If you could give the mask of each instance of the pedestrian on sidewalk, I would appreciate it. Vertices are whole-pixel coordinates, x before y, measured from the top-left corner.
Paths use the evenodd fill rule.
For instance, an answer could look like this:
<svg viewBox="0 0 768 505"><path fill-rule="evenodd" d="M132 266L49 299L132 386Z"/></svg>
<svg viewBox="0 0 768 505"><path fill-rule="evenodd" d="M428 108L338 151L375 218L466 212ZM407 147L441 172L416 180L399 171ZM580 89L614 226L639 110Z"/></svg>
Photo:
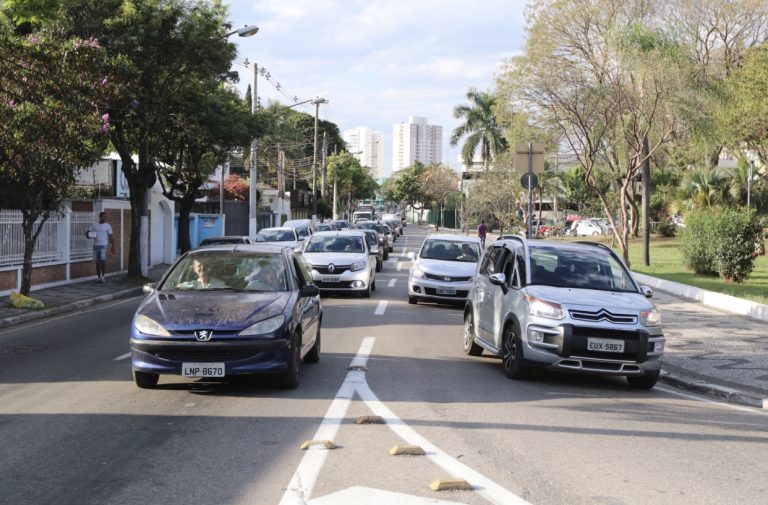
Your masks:
<svg viewBox="0 0 768 505"><path fill-rule="evenodd" d="M113 236L113 231L110 224L106 222L106 212L100 212L99 217L99 222L91 227L86 234L86 237L94 239L93 251L94 255L94 261L96 265L97 278L98 282L103 283L105 282L107 251L107 245L109 244L111 253L114 254L115 250Z"/></svg>
<svg viewBox="0 0 768 505"><path fill-rule="evenodd" d="M481 243L481 247L484 251L485 247L485 243L487 232L487 227L485 224L484 220L481 220L481 222L477 230L478 237L480 238Z"/></svg>

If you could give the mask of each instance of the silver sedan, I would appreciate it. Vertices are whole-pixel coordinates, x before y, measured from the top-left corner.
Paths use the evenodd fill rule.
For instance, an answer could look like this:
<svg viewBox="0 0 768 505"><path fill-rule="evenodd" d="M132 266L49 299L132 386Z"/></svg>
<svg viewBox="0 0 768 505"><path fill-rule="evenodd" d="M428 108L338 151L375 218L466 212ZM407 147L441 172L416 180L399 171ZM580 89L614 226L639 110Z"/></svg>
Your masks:
<svg viewBox="0 0 768 505"><path fill-rule="evenodd" d="M478 238L458 235L434 234L426 238L409 272L408 289L408 302L414 304L421 300L426 300L440 302L464 302L470 289L480 255L480 243Z"/></svg>

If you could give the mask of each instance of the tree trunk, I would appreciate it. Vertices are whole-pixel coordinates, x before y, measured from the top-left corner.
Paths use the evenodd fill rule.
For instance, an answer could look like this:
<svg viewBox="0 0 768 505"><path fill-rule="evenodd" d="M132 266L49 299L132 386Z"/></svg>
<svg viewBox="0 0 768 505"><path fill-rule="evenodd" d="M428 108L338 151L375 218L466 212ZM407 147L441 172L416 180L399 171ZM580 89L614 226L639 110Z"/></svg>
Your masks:
<svg viewBox="0 0 768 505"><path fill-rule="evenodd" d="M643 226L643 265L650 266L649 246L650 240L650 218L649 214L650 184L650 160L648 139L646 135L643 140L643 155L644 159L642 171L642 204Z"/></svg>
<svg viewBox="0 0 768 505"><path fill-rule="evenodd" d="M189 230L189 218L194 200L183 199L179 201L178 242L178 246L181 252L184 253L191 249L190 235Z"/></svg>
<svg viewBox="0 0 768 505"><path fill-rule="evenodd" d="M24 237L24 252L22 270L22 280L20 290L21 295L29 296L31 289L32 261L36 241L41 231L44 224L50 215L48 212L44 213L40 223L36 229L34 229L35 221L41 216L36 212L22 211L22 229Z"/></svg>

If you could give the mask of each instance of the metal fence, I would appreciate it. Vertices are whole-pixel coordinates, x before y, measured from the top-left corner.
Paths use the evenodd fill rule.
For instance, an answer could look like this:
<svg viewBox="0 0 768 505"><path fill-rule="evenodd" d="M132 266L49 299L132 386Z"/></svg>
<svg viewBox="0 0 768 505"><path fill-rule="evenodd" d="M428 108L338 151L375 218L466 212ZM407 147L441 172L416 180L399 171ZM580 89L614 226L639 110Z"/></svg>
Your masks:
<svg viewBox="0 0 768 505"><path fill-rule="evenodd" d="M53 215L44 223L36 241L32 261L36 265L59 263L75 259L88 259L91 255L91 249L85 233L93 221L93 215L89 212L67 212L63 215ZM23 219L22 212L17 210L0 209L0 267L19 266L23 264L24 250L24 238L22 226ZM35 227L39 226L37 221Z"/></svg>

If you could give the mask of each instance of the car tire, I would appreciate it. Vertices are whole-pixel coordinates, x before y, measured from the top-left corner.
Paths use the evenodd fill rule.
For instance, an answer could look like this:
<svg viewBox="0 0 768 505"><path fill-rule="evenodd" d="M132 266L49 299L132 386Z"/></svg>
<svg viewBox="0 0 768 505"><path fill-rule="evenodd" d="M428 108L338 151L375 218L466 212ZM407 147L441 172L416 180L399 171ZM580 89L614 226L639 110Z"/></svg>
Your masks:
<svg viewBox="0 0 768 505"><path fill-rule="evenodd" d="M313 364L318 362L320 358L321 346L321 332L320 323L319 321L315 342L311 349L306 354L303 359L304 362Z"/></svg>
<svg viewBox="0 0 768 505"><path fill-rule="evenodd" d="M158 385L159 378L159 374L150 373L132 370L133 378L136 385L140 388L145 389L149 389L153 388Z"/></svg>
<svg viewBox="0 0 768 505"><path fill-rule="evenodd" d="M364 298L369 298L371 297L372 287L372 283L368 283L366 290L361 292L361 296Z"/></svg>
<svg viewBox="0 0 768 505"><path fill-rule="evenodd" d="M389 252L388 247L385 247L384 250L383 259L386 260L387 260L389 256Z"/></svg>
<svg viewBox="0 0 768 505"><path fill-rule="evenodd" d="M376 272L381 272L382 270L382 266L383 260L381 260L377 259L376 264Z"/></svg>
<svg viewBox="0 0 768 505"><path fill-rule="evenodd" d="M468 311L464 319L464 325L463 348L465 353L471 356L480 356L483 352L483 348L474 342L474 329L473 316L471 311Z"/></svg>
<svg viewBox="0 0 768 505"><path fill-rule="evenodd" d="M639 389L652 389L657 382L660 375L660 370L655 372L647 373L642 376L630 376L626 377L628 383L632 387Z"/></svg>
<svg viewBox="0 0 768 505"><path fill-rule="evenodd" d="M513 322L509 322L505 328L502 345L502 364L505 374L508 378L517 380L526 378L528 374L529 370L523 363L522 343L518 334L517 325Z"/></svg>
<svg viewBox="0 0 768 505"><path fill-rule="evenodd" d="M389 252L393 252L393 246L389 246L388 248Z"/></svg>
<svg viewBox="0 0 768 505"><path fill-rule="evenodd" d="M280 381L281 386L286 389L294 389L298 387L299 383L299 372L300 350L300 340L299 335L295 335L290 350L290 354L287 366L287 370L281 374Z"/></svg>
<svg viewBox="0 0 768 505"><path fill-rule="evenodd" d="M375 277L371 277L373 278L373 281L371 283L371 291L375 291L376 289L376 282Z"/></svg>
<svg viewBox="0 0 768 505"><path fill-rule="evenodd" d="M417 304L418 301L416 297L412 296L408 296L408 303L411 304Z"/></svg>

